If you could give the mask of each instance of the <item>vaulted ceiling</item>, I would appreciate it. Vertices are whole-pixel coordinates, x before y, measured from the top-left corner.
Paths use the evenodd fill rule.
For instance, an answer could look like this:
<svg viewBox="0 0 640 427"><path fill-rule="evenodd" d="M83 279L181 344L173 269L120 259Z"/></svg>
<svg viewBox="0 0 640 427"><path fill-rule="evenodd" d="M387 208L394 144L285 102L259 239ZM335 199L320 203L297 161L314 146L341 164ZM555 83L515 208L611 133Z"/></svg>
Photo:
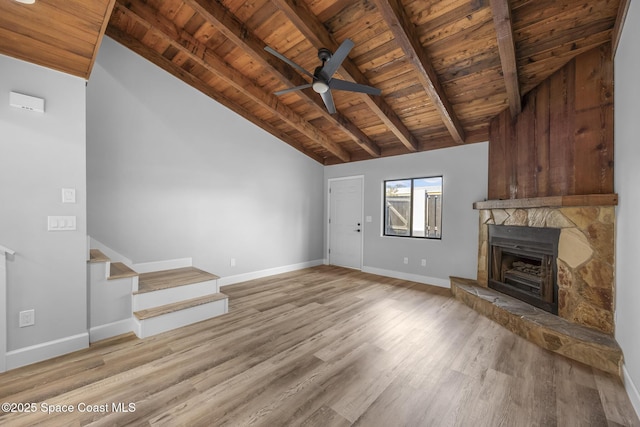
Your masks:
<svg viewBox="0 0 640 427"><path fill-rule="evenodd" d="M0 52L88 79L104 33L322 164L332 164L486 141L490 119L508 107L514 116L521 110L521 97L577 55L602 44L616 40L629 0L190 0L38 0L33 6L6 0L0 1ZM277 96L274 92L311 82L309 76L264 50L267 45L311 73L320 63L318 49L324 47L334 52L346 38L356 44L333 77L381 89L381 96L332 90L337 113L330 115L320 96L310 88Z"/></svg>

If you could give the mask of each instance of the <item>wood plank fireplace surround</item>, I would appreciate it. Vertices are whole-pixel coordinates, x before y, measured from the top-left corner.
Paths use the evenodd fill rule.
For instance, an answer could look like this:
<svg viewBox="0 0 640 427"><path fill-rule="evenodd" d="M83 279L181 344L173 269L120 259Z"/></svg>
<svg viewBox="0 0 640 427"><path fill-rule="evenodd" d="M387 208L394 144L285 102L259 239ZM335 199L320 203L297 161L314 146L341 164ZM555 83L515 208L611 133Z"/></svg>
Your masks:
<svg viewBox="0 0 640 427"><path fill-rule="evenodd" d="M451 277L452 293L460 300L521 336L543 347L602 370L621 375L622 353L614 338L614 290L615 207L618 201L613 186L613 68L611 46L607 44L581 54L524 97L522 113L512 119L508 109L491 122L489 145L489 200L474 203L473 208L479 211L478 273L476 280Z"/></svg>

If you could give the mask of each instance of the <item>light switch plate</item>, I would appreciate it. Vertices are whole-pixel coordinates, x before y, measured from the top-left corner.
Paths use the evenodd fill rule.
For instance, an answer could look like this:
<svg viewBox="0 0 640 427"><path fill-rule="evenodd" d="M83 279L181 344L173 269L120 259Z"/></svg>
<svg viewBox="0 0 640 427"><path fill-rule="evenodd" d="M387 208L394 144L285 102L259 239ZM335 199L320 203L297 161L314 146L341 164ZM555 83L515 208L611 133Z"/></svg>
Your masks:
<svg viewBox="0 0 640 427"><path fill-rule="evenodd" d="M48 231L71 231L76 230L76 216L48 216Z"/></svg>
<svg viewBox="0 0 640 427"><path fill-rule="evenodd" d="M76 192L75 188L62 188L62 203L76 203Z"/></svg>

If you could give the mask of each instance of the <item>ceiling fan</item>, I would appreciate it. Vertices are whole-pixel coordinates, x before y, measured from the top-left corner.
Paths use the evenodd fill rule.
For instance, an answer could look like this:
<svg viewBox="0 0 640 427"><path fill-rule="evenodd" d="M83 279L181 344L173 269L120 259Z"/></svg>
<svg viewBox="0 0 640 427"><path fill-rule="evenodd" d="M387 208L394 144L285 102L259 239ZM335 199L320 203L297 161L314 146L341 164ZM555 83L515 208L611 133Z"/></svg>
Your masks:
<svg viewBox="0 0 640 427"><path fill-rule="evenodd" d="M330 114L336 113L335 106L331 92L331 89L364 93L374 95L380 95L382 90L369 86L355 83L335 78L333 76L354 46L354 43L349 39L345 39L333 55L327 48L320 48L318 51L318 57L322 62L321 66L316 67L313 74L268 46L265 47L265 50L313 79L310 83L278 91L273 94L278 96L286 93L311 87L316 93L320 94L327 109Z"/></svg>

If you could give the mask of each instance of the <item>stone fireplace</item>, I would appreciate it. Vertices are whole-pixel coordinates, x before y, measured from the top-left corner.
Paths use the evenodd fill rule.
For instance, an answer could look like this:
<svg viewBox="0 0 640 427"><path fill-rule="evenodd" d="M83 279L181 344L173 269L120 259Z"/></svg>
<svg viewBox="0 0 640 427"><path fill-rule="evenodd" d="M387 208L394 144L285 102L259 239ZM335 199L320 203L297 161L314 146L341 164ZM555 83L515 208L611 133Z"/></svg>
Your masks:
<svg viewBox="0 0 640 427"><path fill-rule="evenodd" d="M614 243L615 209L614 205L584 206L529 206L525 203L519 207L500 207L502 201L495 201L497 206L489 206L489 202L478 202L476 207L480 212L478 271L477 281L480 286L493 288L551 312L568 321L612 335L614 331ZM497 246L490 241L490 230L500 230L497 226L507 226L516 240L529 236L554 234L558 236L555 254L553 244L532 243L524 252L515 247L523 248L526 243L505 242L504 233L500 234ZM506 275L502 270L510 270L508 282L520 282L512 293L506 288L494 284ZM554 281L557 288L549 288L549 283ZM500 260L496 259L499 254L508 261ZM533 272L528 275L517 268ZM555 277L545 280L550 273ZM514 262L518 263L515 270L513 266Z"/></svg>
<svg viewBox="0 0 640 427"><path fill-rule="evenodd" d="M581 54L524 96L521 112L514 116L508 108L492 119L489 128L488 177L487 200L474 203L474 209L479 211L478 273L475 279L451 277L452 294L463 303L522 337L544 348L602 370L620 375L622 363L622 352L614 338L614 291L615 206L618 200L614 193L613 132L613 66L610 43ZM492 245L489 239L489 226L506 226L540 235L542 229L553 229L558 234L557 254L530 248L521 252L522 243ZM494 281L505 283L510 287L497 290Z"/></svg>

